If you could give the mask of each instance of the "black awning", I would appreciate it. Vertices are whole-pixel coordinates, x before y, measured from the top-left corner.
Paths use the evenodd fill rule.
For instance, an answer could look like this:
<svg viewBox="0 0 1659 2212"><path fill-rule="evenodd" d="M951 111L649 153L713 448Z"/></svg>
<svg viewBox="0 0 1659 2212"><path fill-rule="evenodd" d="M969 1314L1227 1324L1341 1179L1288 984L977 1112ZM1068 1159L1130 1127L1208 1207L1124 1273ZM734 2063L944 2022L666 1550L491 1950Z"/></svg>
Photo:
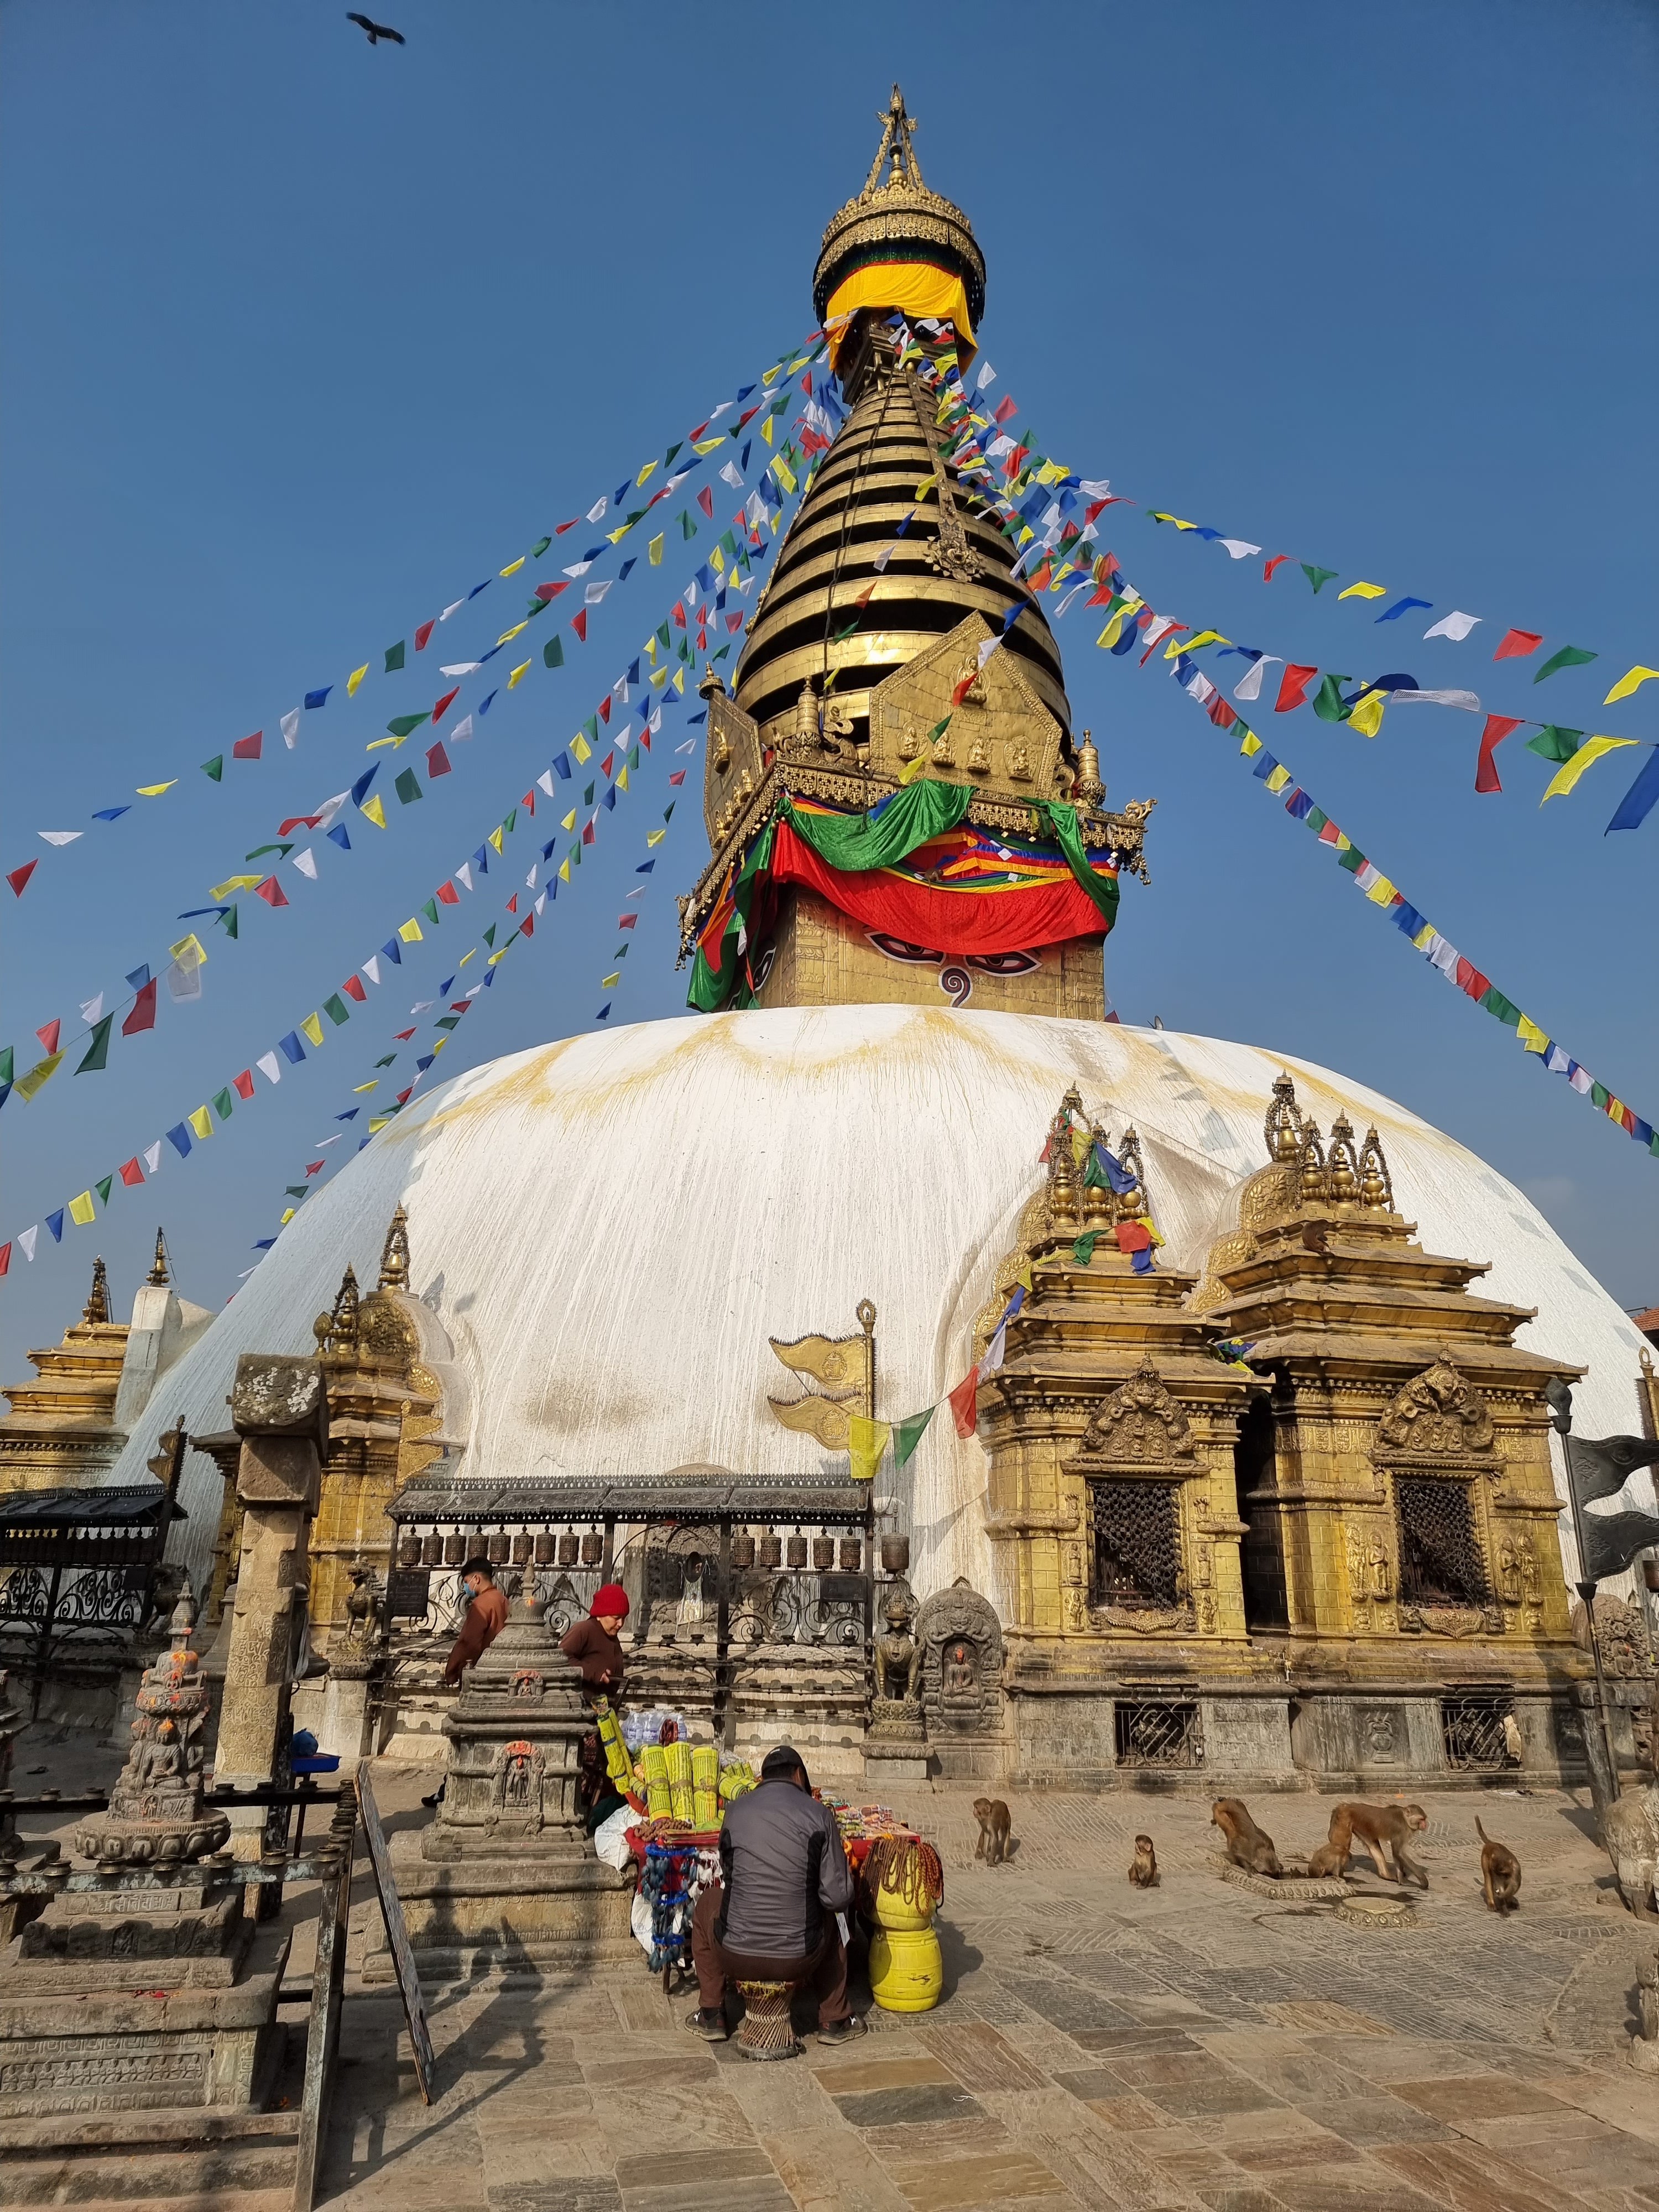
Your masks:
<svg viewBox="0 0 1659 2212"><path fill-rule="evenodd" d="M92 1488L58 1488L13 1492L0 1496L0 1535L155 1526L166 1502L167 1493L161 1483L149 1482L139 1485ZM186 1517L183 1508L174 1502L171 1516L178 1520Z"/></svg>
<svg viewBox="0 0 1659 2212"><path fill-rule="evenodd" d="M872 1486L816 1484L789 1478L754 1477L695 1484L672 1481L504 1483L416 1477L387 1508L392 1519L401 1526L428 1524L474 1528L489 1525L561 1527L592 1524L607 1520L640 1523L714 1520L799 1522L804 1525L863 1524L872 1510Z"/></svg>

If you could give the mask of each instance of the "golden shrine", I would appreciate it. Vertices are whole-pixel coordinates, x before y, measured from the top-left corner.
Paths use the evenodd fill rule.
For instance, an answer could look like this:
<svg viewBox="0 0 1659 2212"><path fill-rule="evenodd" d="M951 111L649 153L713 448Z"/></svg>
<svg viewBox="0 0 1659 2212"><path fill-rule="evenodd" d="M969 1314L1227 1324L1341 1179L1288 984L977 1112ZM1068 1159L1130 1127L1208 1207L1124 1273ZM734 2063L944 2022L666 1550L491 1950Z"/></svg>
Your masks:
<svg viewBox="0 0 1659 2212"><path fill-rule="evenodd" d="M112 1319L106 1263L94 1259L90 1291L79 1322L66 1328L59 1344L28 1353L38 1379L6 1387L11 1411L0 1421L0 1491L37 1490L94 1483L118 1459L125 1435L116 1425L115 1411L130 1329Z"/></svg>

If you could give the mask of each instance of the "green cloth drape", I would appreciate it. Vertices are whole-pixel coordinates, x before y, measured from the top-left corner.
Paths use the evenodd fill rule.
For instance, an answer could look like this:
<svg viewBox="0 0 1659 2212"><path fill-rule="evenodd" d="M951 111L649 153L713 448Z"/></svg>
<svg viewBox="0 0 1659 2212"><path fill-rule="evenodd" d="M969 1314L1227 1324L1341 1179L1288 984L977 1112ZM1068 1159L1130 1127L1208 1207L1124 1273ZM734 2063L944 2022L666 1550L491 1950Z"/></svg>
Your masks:
<svg viewBox="0 0 1659 2212"><path fill-rule="evenodd" d="M1085 889L1103 917L1109 930L1115 926L1118 907L1119 888L1115 876L1102 877L1091 866L1079 828L1076 807L1066 802L1036 799L1033 803L1080 886Z"/></svg>
<svg viewBox="0 0 1659 2212"><path fill-rule="evenodd" d="M924 778L898 791L878 816L823 814L799 810L786 797L780 811L791 828L830 866L844 872L860 872L896 864L928 839L957 825L964 818L973 795L971 787Z"/></svg>

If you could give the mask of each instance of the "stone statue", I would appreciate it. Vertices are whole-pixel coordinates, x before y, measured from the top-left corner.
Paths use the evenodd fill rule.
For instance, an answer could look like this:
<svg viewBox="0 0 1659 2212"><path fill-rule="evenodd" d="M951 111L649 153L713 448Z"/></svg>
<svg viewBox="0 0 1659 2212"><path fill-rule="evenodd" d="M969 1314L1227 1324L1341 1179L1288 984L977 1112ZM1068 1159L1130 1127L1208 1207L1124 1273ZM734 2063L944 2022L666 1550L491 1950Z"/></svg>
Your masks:
<svg viewBox="0 0 1659 2212"><path fill-rule="evenodd" d="M964 1643L958 1643L950 1648L944 1660L941 1674L941 1691L945 1697L974 1695L978 1688L974 1660L969 1646Z"/></svg>
<svg viewBox="0 0 1659 2212"><path fill-rule="evenodd" d="M682 1589L676 1617L678 1627L701 1628L705 1620L705 1604L703 1594L704 1561L700 1554L694 1553L686 1556Z"/></svg>
<svg viewBox="0 0 1659 2212"><path fill-rule="evenodd" d="M345 1601L346 1623L345 1643L365 1648L378 1641L384 1605L372 1569L358 1561L348 1568L351 1586Z"/></svg>
<svg viewBox="0 0 1659 2212"><path fill-rule="evenodd" d="M101 1865L191 1863L222 1846L230 1826L223 1814L205 1811L203 1786L204 1747L199 1739L209 1714L210 1695L197 1653L189 1647L195 1616L188 1594L179 1598L170 1623L171 1648L145 1671L137 1695L132 1748L105 1812L87 1820L76 1832L76 1851Z"/></svg>
<svg viewBox="0 0 1659 2212"><path fill-rule="evenodd" d="M883 1616L887 1625L886 1632L876 1638L874 1650L877 1698L885 1702L919 1702L922 1656L921 1647L910 1632L913 1614L910 1601L902 1593L896 1592L886 1601Z"/></svg>

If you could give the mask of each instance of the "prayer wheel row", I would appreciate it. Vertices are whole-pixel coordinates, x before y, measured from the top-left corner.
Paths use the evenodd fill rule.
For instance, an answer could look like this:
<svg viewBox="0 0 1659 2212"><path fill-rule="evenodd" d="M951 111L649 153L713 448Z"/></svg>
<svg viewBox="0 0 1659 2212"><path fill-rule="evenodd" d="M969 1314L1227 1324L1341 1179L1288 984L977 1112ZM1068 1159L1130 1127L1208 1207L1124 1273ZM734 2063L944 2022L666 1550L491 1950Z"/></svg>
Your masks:
<svg viewBox="0 0 1659 2212"><path fill-rule="evenodd" d="M493 1565L510 1563L520 1565L598 1566L602 1563L604 1545L599 1533L530 1535L523 1533L511 1536L499 1532L484 1536L457 1534L404 1538L398 1550L398 1565L406 1567L459 1566L470 1557L483 1555Z"/></svg>

